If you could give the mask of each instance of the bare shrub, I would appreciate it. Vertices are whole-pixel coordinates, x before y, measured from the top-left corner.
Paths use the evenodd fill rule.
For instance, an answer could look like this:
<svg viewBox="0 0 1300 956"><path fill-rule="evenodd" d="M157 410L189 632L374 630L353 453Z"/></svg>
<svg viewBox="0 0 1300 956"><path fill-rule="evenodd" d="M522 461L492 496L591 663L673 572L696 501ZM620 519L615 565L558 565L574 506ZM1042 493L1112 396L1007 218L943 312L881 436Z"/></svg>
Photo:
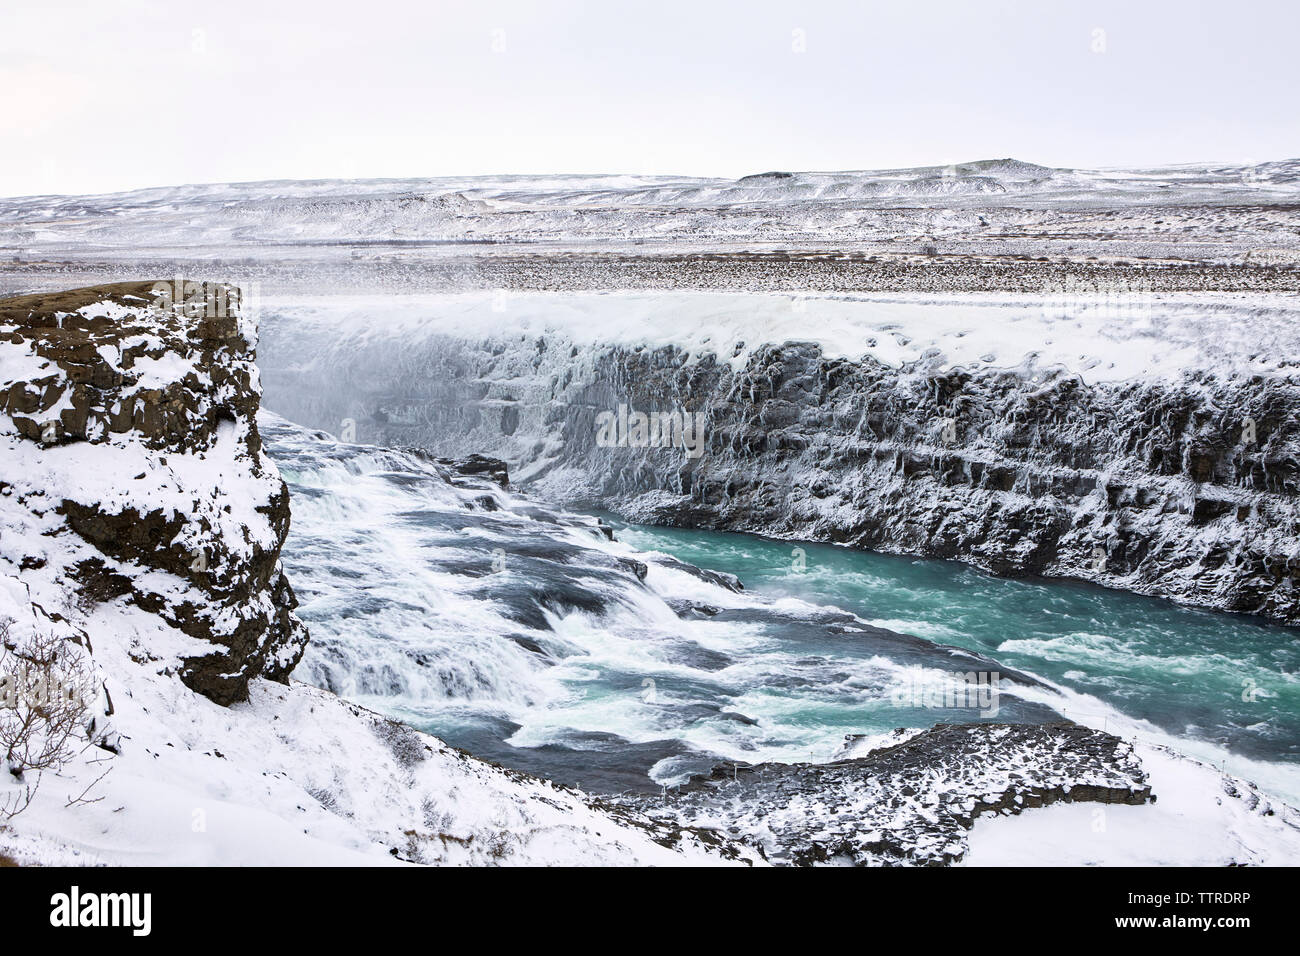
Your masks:
<svg viewBox="0 0 1300 956"><path fill-rule="evenodd" d="M409 769L428 757L428 748L418 733L406 724L380 717L374 726L375 733L388 747L400 766Z"/></svg>
<svg viewBox="0 0 1300 956"><path fill-rule="evenodd" d="M19 647L10 639L12 621L0 620L0 755L8 778L0 786L0 817L11 818L30 806L45 772L58 773L93 744L86 690L89 685L87 670L63 639L50 635L36 635ZM85 802L90 786L68 803Z"/></svg>

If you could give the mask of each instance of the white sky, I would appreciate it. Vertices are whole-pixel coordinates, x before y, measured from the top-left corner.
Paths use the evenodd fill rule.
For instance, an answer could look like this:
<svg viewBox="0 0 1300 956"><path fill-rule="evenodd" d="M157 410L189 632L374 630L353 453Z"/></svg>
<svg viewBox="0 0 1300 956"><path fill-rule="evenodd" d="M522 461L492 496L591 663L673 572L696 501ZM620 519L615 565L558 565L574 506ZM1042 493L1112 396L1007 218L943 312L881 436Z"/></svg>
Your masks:
<svg viewBox="0 0 1300 956"><path fill-rule="evenodd" d="M4 0L0 10L0 195L99 192L156 185L266 179L570 172L630 172L735 176L774 169L853 169L934 164L1007 156L1056 166L1114 166L1217 160L1265 160L1300 156L1299 5L1295 0L1030 2L687 0L640 2L338 0ZM795 52L797 29L803 31L807 52ZM1094 52L1097 29L1104 30L1104 52Z"/></svg>

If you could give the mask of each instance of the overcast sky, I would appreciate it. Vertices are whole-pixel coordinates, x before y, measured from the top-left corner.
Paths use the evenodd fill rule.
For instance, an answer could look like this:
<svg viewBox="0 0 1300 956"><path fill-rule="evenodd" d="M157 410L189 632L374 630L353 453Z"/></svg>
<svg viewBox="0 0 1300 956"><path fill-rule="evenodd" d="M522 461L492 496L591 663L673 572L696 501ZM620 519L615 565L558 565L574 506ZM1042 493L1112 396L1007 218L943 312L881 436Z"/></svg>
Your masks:
<svg viewBox="0 0 1300 956"><path fill-rule="evenodd" d="M1051 165L1112 166L1216 160L1263 160L1300 156L1296 54L1300 7L1294 0L1039 2L656 0L648 3L457 0L220 0L4 0L0 10L0 195L100 192L156 185L264 179L571 172L622 172L736 176L774 169L854 169L936 164L1008 156Z"/></svg>

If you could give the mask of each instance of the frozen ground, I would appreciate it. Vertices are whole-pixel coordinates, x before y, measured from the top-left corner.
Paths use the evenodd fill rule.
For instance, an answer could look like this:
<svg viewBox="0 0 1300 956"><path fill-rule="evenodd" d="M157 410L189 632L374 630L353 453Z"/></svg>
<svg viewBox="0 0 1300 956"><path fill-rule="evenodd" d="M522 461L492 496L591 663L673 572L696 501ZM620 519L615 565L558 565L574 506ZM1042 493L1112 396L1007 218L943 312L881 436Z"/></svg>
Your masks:
<svg viewBox="0 0 1300 956"><path fill-rule="evenodd" d="M1213 228L1234 206L1252 208L1230 241L1267 250L1270 238L1285 245L1300 184L1300 163L1292 160L1245 166L1220 165L1118 170L1054 169L1014 160L993 160L942 167L870 171L769 173L728 180L682 177L564 176L246 183L149 189L110 195L74 197L40 196L0 200L0 244L12 248L68 251L178 248L193 249L262 244L432 243L551 244L605 251L609 244L749 248L781 243L816 243L838 247L918 237L967 243L970 250L1009 248L1028 241L1057 243L1081 254L1122 237L1139 254L1189 243L1175 258L1192 257L1226 241Z"/></svg>
<svg viewBox="0 0 1300 956"><path fill-rule="evenodd" d="M1241 779L1219 774L1215 769L1161 747L1138 746L1138 752L1158 800L1143 806L1071 804L1057 804L1015 818L992 816L979 818L970 834L964 866L1039 866L1047 859L1060 866L1152 866L1297 865L1300 861L1300 812L1271 799Z"/></svg>
<svg viewBox="0 0 1300 956"><path fill-rule="evenodd" d="M903 170L761 174L732 181L683 177L571 176L250 183L160 188L113 195L0 199L0 289L19 291L179 273L229 281L260 282L273 293L437 291L468 288L565 290L713 288L740 291L1020 291L1058 294L1075 284L1106 284L1121 291L1296 291L1300 161L1103 171L1048 168L1012 159Z"/></svg>

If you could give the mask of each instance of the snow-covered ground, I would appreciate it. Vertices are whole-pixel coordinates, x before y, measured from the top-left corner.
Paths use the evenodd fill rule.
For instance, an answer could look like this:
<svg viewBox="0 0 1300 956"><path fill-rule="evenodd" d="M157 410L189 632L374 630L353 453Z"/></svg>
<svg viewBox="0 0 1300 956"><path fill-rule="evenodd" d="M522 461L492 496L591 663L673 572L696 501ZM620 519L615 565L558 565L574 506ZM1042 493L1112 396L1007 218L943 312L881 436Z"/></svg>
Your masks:
<svg viewBox="0 0 1300 956"><path fill-rule="evenodd" d="M24 865L384 865L403 862L455 864L716 864L730 861L688 840L678 852L655 843L646 832L590 807L579 793L489 766L426 736L307 685L254 681L250 701L223 708L137 658L177 643L177 633L138 608L102 607L84 621L87 632L98 635L94 658L111 691L114 712L108 720L121 741L118 755L92 749L60 775L46 774L32 806L0 827L0 851ZM0 616L31 619L12 587L0 587ZM106 770L108 774L85 795L92 803L65 805Z"/></svg>
<svg viewBox="0 0 1300 956"><path fill-rule="evenodd" d="M1300 865L1300 811L1266 796L1241 779L1221 774L1217 769L1159 746L1139 745L1137 749L1157 800L1142 806L1085 804L1056 804L1014 817L986 816L978 819L968 839L969 847L963 866L1151 866Z"/></svg>
<svg viewBox="0 0 1300 956"><path fill-rule="evenodd" d="M682 176L513 176L388 180L283 181L182 186L97 196L39 196L0 200L0 246L27 252L42 248L71 252L213 246L431 242L560 243L587 248L645 242L667 247L709 244L748 249L774 243L872 244L904 237L971 241L976 249L1012 245L1030 236L1078 251L1104 246L1118 234L1142 253L1193 241L1216 247L1238 242L1262 255L1279 245L1291 217L1270 206L1294 200L1300 187L1300 162L1289 160L1248 165L1190 165L1151 169L1094 170L1051 168L1015 160L988 160L942 167L862 171L767 173L733 180ZM1224 205L1262 206L1234 237L1213 234Z"/></svg>

